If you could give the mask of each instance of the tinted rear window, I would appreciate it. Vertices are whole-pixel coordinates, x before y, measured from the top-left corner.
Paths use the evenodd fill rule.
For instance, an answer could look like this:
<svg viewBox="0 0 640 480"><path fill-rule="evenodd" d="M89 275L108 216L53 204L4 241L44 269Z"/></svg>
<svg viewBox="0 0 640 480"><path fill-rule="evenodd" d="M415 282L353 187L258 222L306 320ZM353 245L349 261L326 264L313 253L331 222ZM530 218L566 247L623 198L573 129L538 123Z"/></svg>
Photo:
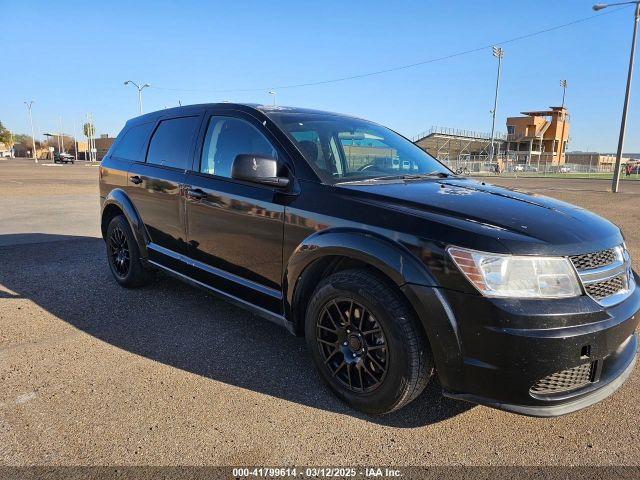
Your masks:
<svg viewBox="0 0 640 480"><path fill-rule="evenodd" d="M200 119L199 117L183 117L161 121L151 140L147 156L147 162L159 165L172 167L182 169L191 169L191 159L189 155L193 141Z"/></svg>
<svg viewBox="0 0 640 480"><path fill-rule="evenodd" d="M147 124L136 125L127 130L121 140L116 145L112 155L123 159L137 161L144 159L144 153L143 148L150 133L154 125L153 123L145 123Z"/></svg>

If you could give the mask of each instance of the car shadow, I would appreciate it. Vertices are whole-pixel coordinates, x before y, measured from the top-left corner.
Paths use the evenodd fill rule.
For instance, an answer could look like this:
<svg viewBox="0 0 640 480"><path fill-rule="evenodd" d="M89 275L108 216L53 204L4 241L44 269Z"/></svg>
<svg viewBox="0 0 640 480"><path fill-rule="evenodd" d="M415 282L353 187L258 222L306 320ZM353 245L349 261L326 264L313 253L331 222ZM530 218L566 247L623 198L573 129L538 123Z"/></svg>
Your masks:
<svg viewBox="0 0 640 480"><path fill-rule="evenodd" d="M27 243L0 236L0 298L28 298L58 318L99 339L124 350L211 379L309 406L355 417L382 425L406 428L418 427L448 419L470 409L472 405L443 397L437 379L431 382L420 397L401 410L384 416L373 416L359 413L337 399L321 381L312 364L303 339L288 334L284 329L203 291L163 275L157 275L150 285L141 289L129 290L120 287L111 276L106 262L104 243L100 238L31 234Z"/></svg>

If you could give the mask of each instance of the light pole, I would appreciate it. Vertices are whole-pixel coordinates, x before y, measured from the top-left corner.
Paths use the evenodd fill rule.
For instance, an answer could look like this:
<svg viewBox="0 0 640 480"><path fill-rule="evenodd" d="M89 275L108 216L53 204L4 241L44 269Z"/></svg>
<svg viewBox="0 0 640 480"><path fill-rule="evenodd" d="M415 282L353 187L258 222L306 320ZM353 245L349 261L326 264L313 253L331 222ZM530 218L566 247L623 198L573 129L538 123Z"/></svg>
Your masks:
<svg viewBox="0 0 640 480"><path fill-rule="evenodd" d="M494 148L495 132L495 124L497 108L499 88L501 75L501 71L502 59L504 55L504 50L500 47L493 46L492 50L493 56L498 58L498 67L496 85L495 95L494 100L494 106L492 112L492 123L491 138L490 153L489 162L492 163L494 158L494 154L495 146Z"/></svg>
<svg viewBox="0 0 640 480"><path fill-rule="evenodd" d="M634 21L634 25L629 64L625 98L623 108L619 138L615 167L612 183L612 192L616 193L619 189L619 180L622 154L623 150L626 125L627 113L630 97L630 91L633 74L634 61L636 41L637 37L638 25L640 18L640 0L608 4L597 4L593 6L593 10L597 11L612 6L631 4L635 4Z"/></svg>
<svg viewBox="0 0 640 480"><path fill-rule="evenodd" d="M32 106L34 102L35 104L34 100L28 101L30 102L24 101L24 102L28 109L31 129L32 137L32 153L35 163L38 163L36 152L35 137L33 121L32 114Z"/></svg>
<svg viewBox="0 0 640 480"><path fill-rule="evenodd" d="M61 153L67 153L65 152L64 141L64 130L63 125L62 116L59 117L60 125L60 129L61 149Z"/></svg>
<svg viewBox="0 0 640 480"><path fill-rule="evenodd" d="M128 80L124 82L124 84L125 85L131 84L136 87L138 91L139 105L139 109L141 116L143 113L142 89L143 90L145 88L150 87L150 84L145 83L144 85L140 86L136 83L130 80Z"/></svg>
<svg viewBox="0 0 640 480"><path fill-rule="evenodd" d="M277 93L274 91L269 91L268 93L273 96L273 105L276 106L276 99Z"/></svg>

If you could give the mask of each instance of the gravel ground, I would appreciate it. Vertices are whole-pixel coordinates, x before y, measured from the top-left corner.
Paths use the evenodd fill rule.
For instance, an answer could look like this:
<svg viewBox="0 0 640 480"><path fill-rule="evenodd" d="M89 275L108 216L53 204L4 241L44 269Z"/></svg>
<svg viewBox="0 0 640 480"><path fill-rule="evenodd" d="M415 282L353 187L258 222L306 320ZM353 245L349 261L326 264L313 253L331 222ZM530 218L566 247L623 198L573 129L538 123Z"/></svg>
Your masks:
<svg viewBox="0 0 640 480"><path fill-rule="evenodd" d="M131 292L118 287L108 273L103 243L98 237L96 168L82 165L50 167L19 161L0 160L0 429L0 465L253 465L639 465L640 457L638 424L640 376L637 370L618 393L598 405L555 420L528 418L442 398L436 382L410 406L389 416L373 417L358 414L335 399L320 382L312 367L302 339L291 337L281 328L193 288L160 275L151 286ZM622 225L633 256L640 259L640 183L624 184L622 195L607 193L608 182L554 179L490 179L495 183L513 186L580 204Z"/></svg>

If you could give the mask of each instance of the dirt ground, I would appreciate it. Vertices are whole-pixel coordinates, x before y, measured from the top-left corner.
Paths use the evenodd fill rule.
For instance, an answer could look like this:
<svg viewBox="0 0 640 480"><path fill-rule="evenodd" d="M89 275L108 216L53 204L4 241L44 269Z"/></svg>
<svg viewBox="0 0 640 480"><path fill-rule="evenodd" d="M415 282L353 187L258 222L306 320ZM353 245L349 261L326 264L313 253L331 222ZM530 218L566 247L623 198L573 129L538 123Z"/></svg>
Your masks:
<svg viewBox="0 0 640 480"><path fill-rule="evenodd" d="M390 416L374 417L358 414L334 398L315 374L302 339L292 337L282 329L218 299L163 276L146 289L123 290L111 279L98 229L97 168L83 165L45 166L18 160L0 160L0 465L456 465L640 465L639 403L640 375L638 367L625 386L609 399L572 415L550 419L529 418L442 398L436 382L415 402ZM640 255L640 182L624 184L622 194L610 194L607 181L555 179L492 179L488 181L562 199L591 209L621 226L636 262Z"/></svg>

